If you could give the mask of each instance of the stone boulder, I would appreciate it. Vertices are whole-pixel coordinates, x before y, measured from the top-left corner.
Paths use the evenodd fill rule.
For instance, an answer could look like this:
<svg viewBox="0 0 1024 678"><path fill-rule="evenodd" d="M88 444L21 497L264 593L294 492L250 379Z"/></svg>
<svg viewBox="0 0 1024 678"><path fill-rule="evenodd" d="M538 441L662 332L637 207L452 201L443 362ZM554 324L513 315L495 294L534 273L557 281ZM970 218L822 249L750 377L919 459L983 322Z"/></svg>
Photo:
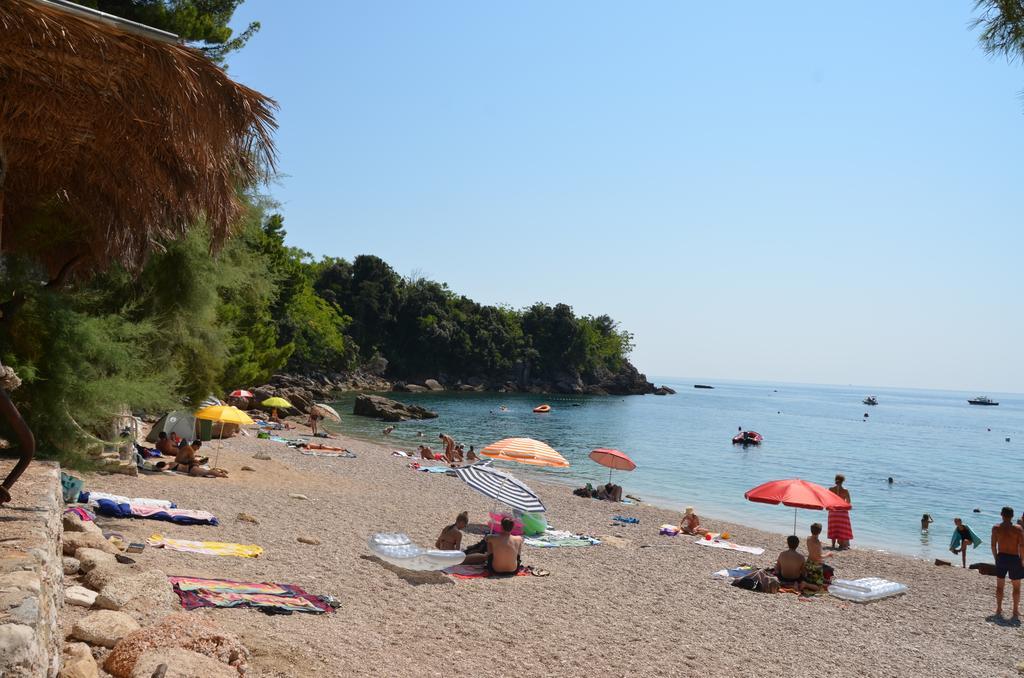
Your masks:
<svg viewBox="0 0 1024 678"><path fill-rule="evenodd" d="M417 393L428 392L430 389L423 385L415 384L406 384L404 390L413 393Z"/></svg>
<svg viewBox="0 0 1024 678"><path fill-rule="evenodd" d="M152 570L137 574L115 578L101 588L95 602L98 608L110 610L122 610L134 613L145 621L151 621L173 611L179 604L165 573L158 570Z"/></svg>
<svg viewBox="0 0 1024 678"><path fill-rule="evenodd" d="M64 598L65 604L84 607L88 608L93 606L97 597L97 593L81 586L69 586L64 593Z"/></svg>
<svg viewBox="0 0 1024 678"><path fill-rule="evenodd" d="M380 396L360 394L356 399L353 410L353 414L381 419L385 421L394 422L412 419L427 419L438 418L437 414L419 406L405 404Z"/></svg>
<svg viewBox="0 0 1024 678"><path fill-rule="evenodd" d="M195 614L179 612L165 617L155 624L125 636L104 661L103 668L115 678L131 678L135 668L144 654L152 650L174 648L192 651L231 666L239 673L245 673L250 653L235 635L225 632L211 620Z"/></svg>
<svg viewBox="0 0 1024 678"><path fill-rule="evenodd" d="M62 564L64 575L73 575L79 573L81 566L80 562L74 557L66 556L62 558Z"/></svg>
<svg viewBox="0 0 1024 678"><path fill-rule="evenodd" d="M112 554L116 554L120 552L117 548L100 534L89 532L72 532L66 533L62 536L62 545L63 555L68 556L74 556L77 550L83 548L90 548L97 549Z"/></svg>
<svg viewBox="0 0 1024 678"><path fill-rule="evenodd" d="M428 379L424 381L424 385L431 391L445 391L444 386L435 379Z"/></svg>
<svg viewBox="0 0 1024 678"><path fill-rule="evenodd" d="M114 554L94 548L86 547L77 549L73 557L79 561L81 571L87 573L98 567L109 565L115 565L117 562Z"/></svg>
<svg viewBox="0 0 1024 678"><path fill-rule="evenodd" d="M95 522L90 520L84 521L75 513L65 513L62 517L62 522L65 533L72 532L90 532L102 535L102 532Z"/></svg>
<svg viewBox="0 0 1024 678"><path fill-rule="evenodd" d="M134 571L129 568L127 569L119 565L108 565L102 565L83 575L80 582L85 586L97 592L101 590L109 583Z"/></svg>
<svg viewBox="0 0 1024 678"><path fill-rule="evenodd" d="M676 394L675 390L669 387L663 385L651 391L655 395L663 396L665 395Z"/></svg>
<svg viewBox="0 0 1024 678"><path fill-rule="evenodd" d="M131 673L131 678L152 678L161 663L167 667L164 678L238 678L239 672L234 667L193 651L179 648L150 649L139 657Z"/></svg>
<svg viewBox="0 0 1024 678"><path fill-rule="evenodd" d="M79 642L66 644L64 648L64 657L58 678L97 678L99 669L88 645Z"/></svg>
<svg viewBox="0 0 1024 678"><path fill-rule="evenodd" d="M77 621L72 627L71 636L76 639L94 645L98 645L112 649L121 639L131 633L140 629L140 625L130 616L122 612L109 610L101 610L90 614Z"/></svg>

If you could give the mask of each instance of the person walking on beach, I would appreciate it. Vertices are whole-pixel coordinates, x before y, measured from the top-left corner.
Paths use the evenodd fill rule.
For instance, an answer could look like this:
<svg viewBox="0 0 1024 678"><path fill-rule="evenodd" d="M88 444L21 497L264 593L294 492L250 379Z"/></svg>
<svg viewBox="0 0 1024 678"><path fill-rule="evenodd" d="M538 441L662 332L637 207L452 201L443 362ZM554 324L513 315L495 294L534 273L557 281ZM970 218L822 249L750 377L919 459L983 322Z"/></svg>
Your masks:
<svg viewBox="0 0 1024 678"><path fill-rule="evenodd" d="M1007 506L1001 509L1002 522L992 527L991 540L992 553L995 559L996 593L996 616L1001 617L1005 585L1005 579L1008 574L1011 581L1013 606L1011 620L1019 622L1020 581L1024 576L1024 566L1021 559L1024 554L1024 530L1013 522L1014 510Z"/></svg>
<svg viewBox="0 0 1024 678"><path fill-rule="evenodd" d="M312 436L316 437L318 433L318 422L322 417L315 411L312 410L309 412L308 425L310 427Z"/></svg>
<svg viewBox="0 0 1024 678"><path fill-rule="evenodd" d="M954 519L955 528L950 545L950 551L955 554L959 552L962 556L962 566L966 569L966 554L969 546L977 547L983 541L975 534L971 528L962 522L961 518L958 517Z"/></svg>
<svg viewBox="0 0 1024 678"><path fill-rule="evenodd" d="M832 543L832 549L836 548L837 543L840 550L848 549L853 536L852 527L848 509L829 509L828 514L828 537ZM835 485L828 489L852 506L850 493L843 485L846 476L838 473L835 477Z"/></svg>

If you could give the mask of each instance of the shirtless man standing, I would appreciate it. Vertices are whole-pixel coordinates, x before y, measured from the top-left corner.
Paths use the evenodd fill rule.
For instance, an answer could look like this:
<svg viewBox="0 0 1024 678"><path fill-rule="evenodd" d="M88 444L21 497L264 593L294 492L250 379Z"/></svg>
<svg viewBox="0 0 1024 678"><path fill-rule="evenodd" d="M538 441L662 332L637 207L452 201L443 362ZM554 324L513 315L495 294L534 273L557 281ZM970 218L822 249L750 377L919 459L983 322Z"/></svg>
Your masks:
<svg viewBox="0 0 1024 678"><path fill-rule="evenodd" d="M1020 581L1024 576L1024 565L1022 565L1022 554L1024 554L1024 530L1013 523L1014 510L1010 507L1003 507L1001 511L1002 523L993 526L991 536L992 552L995 559L997 583L996 588L996 615L1001 617L1006 575L1011 579L1013 608L1011 620L1019 622Z"/></svg>
<svg viewBox="0 0 1024 678"><path fill-rule="evenodd" d="M454 439L446 434L442 433L439 434L439 438L442 442L444 446L444 455L448 463L453 463L454 459L455 443Z"/></svg>
<svg viewBox="0 0 1024 678"><path fill-rule="evenodd" d="M461 530L465 529L468 524L468 513L464 511L457 516L454 523L445 527L442 531L435 544L435 548L442 550L461 550L461 544L463 535Z"/></svg>

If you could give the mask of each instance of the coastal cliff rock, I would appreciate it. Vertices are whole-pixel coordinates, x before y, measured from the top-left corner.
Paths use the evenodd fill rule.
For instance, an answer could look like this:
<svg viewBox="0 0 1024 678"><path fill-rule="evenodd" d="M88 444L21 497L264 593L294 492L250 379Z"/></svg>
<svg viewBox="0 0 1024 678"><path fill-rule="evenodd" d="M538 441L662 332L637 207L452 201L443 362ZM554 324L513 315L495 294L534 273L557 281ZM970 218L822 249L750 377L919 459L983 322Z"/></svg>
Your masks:
<svg viewBox="0 0 1024 678"><path fill-rule="evenodd" d="M677 394L675 390L669 387L663 385L658 387L651 392L655 395L672 395Z"/></svg>
<svg viewBox="0 0 1024 678"><path fill-rule="evenodd" d="M360 394L356 399L353 409L353 414L381 419L385 421L395 422L413 419L430 419L438 417L437 413L432 412L422 407L414 405L409 405L380 396Z"/></svg>

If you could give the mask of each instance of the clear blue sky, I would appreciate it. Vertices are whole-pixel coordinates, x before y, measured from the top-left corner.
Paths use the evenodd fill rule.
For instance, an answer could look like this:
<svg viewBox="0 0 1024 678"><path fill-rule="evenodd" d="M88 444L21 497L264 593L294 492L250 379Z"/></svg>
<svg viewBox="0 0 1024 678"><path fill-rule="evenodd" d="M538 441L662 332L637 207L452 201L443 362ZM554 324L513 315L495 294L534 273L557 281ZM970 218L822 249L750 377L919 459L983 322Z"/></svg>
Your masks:
<svg viewBox="0 0 1024 678"><path fill-rule="evenodd" d="M246 0L235 16L236 27L258 18L264 28L229 64L232 76L278 100L281 181L271 192L282 203L290 242L319 255L379 254L401 274L424 273L481 302L524 306L536 301L569 303L579 313L608 313L636 335L635 363L647 374L1024 392L1024 279L1021 272L1024 170L1024 67L984 56L969 28L971 0L848 3L516 2L301 2Z"/></svg>

